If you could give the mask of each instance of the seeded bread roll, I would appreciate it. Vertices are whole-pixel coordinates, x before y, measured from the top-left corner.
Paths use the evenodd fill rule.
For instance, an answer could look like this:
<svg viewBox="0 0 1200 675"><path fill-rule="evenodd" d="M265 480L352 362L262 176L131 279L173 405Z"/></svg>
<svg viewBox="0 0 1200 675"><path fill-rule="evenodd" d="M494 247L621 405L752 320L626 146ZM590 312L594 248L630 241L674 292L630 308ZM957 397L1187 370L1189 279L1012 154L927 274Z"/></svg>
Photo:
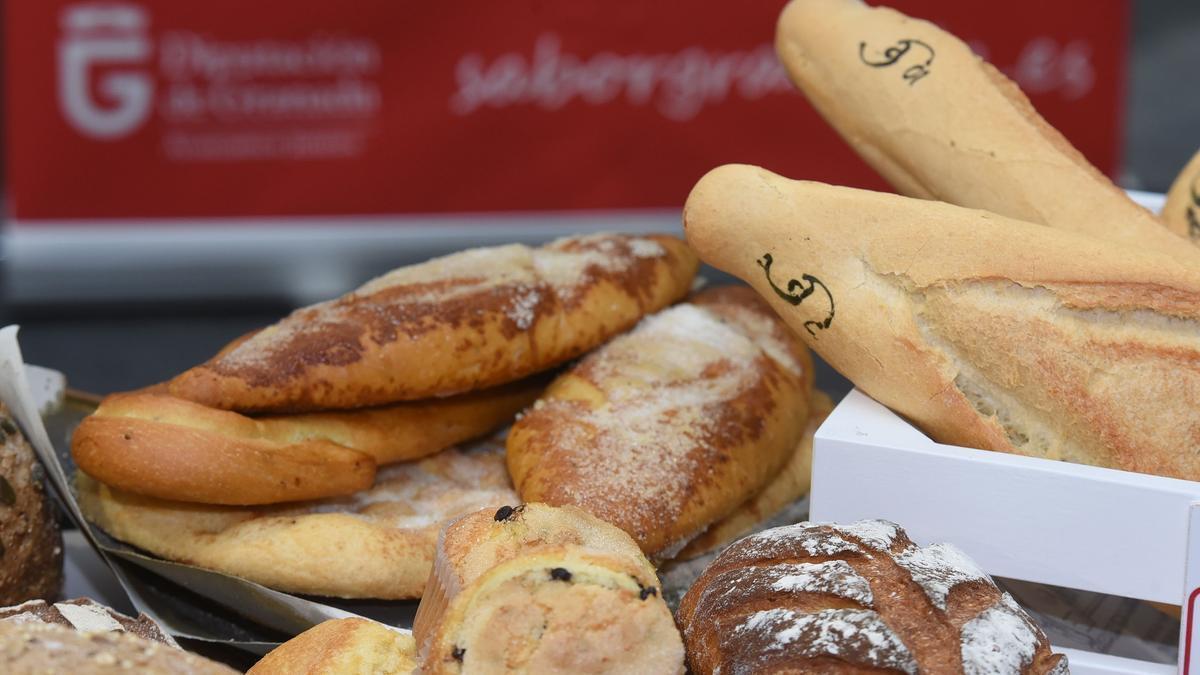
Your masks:
<svg viewBox="0 0 1200 675"><path fill-rule="evenodd" d="M409 675L416 670L415 645L412 634L358 617L325 621L284 643L269 653L248 671L246 675Z"/></svg>
<svg viewBox="0 0 1200 675"><path fill-rule="evenodd" d="M629 328L642 316L676 301L688 292L698 263L682 241L668 236L639 237L603 234L561 239L536 249L518 245L470 250L390 272L337 299L300 309L276 324L244 338L204 364L181 374L168 384L171 394L214 407L244 411L306 411L362 407L455 394L504 384L550 368L587 351Z"/></svg>
<svg viewBox="0 0 1200 675"><path fill-rule="evenodd" d="M292 504L257 507L235 507L167 501L115 490L80 473L76 479L77 500L85 516L113 537L165 558L234 575L286 592L350 598L406 599L419 598L428 577L441 524L490 504L516 501L505 467L502 441L487 439L444 451L415 462L394 464L380 469L375 486L352 495Z"/></svg>
<svg viewBox="0 0 1200 675"><path fill-rule="evenodd" d="M402 403L368 409L254 417L208 407L156 391L108 396L94 414L85 419L72 435L72 451L77 467L102 482L120 490L167 500L230 505L259 505L343 495L370 488L378 464L418 459L506 425L544 389L546 379L530 378L512 384L454 397Z"/></svg>
<svg viewBox="0 0 1200 675"><path fill-rule="evenodd" d="M434 569L413 624L423 673L683 673L683 646L662 594L653 568L626 533L576 508L528 504L523 506L486 509L464 517L449 525L440 535Z"/></svg>
<svg viewBox="0 0 1200 675"><path fill-rule="evenodd" d="M677 556L678 561L696 558L725 546L749 532L758 525L770 519L789 505L808 493L810 489L814 434L834 408L832 400L824 392L814 391L811 402L808 423L801 441L783 469L763 490L745 502L729 515L714 523L699 536L692 540Z"/></svg>
<svg viewBox="0 0 1200 675"><path fill-rule="evenodd" d="M21 433L6 406L0 402L0 606L14 604L36 598L55 600L62 583L63 558L62 539L54 509L43 485L42 470L30 445Z"/></svg>
<svg viewBox="0 0 1200 675"><path fill-rule="evenodd" d="M1197 152L1190 160L1171 185L1160 217L1168 228L1180 235L1187 237L1194 243L1200 242L1200 152Z"/></svg>
<svg viewBox="0 0 1200 675"><path fill-rule="evenodd" d="M685 208L685 229L690 243L706 261L751 283L819 355L866 393L902 414L940 442L1194 480L1200 479L1200 454L1191 451L1200 435L1200 271L1182 268L1165 255L947 204L785 179L755 167L732 165L713 170L693 189Z"/></svg>
<svg viewBox="0 0 1200 675"><path fill-rule="evenodd" d="M741 539L716 558L686 594L678 610L691 670L700 675L715 673L852 673L875 672L932 673L985 673L989 675L1066 675L1066 658L1052 653L1045 635L1030 617L960 550L945 543L919 548L893 523L876 520L844 525L803 523L769 530Z"/></svg>
<svg viewBox="0 0 1200 675"><path fill-rule="evenodd" d="M846 139L849 144L902 194L988 210L1017 219L1086 234L1129 246L1157 250L1192 268L1200 268L1200 251L1185 245L1085 159L1069 142L1040 116L1015 84L973 53L967 44L934 24L911 18L887 7L872 7L858 0L792 0L777 22L776 49L790 76L820 114Z"/></svg>
<svg viewBox="0 0 1200 675"><path fill-rule="evenodd" d="M637 328L594 352L552 383L538 403L513 425L507 441L509 471L522 500L577 506L627 531L652 559L668 559L717 519L724 518L778 475L798 446L807 420L812 380L811 358L793 333L750 288L739 286L710 289L644 320Z"/></svg>

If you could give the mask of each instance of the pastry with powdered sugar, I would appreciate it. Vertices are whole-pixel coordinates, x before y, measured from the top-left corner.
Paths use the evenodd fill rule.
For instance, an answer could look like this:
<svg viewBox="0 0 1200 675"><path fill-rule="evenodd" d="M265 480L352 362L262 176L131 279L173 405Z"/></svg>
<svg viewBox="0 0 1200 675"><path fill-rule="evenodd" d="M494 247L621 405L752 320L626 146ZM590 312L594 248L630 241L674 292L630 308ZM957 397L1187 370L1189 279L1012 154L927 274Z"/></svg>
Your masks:
<svg viewBox="0 0 1200 675"><path fill-rule="evenodd" d="M684 636L690 668L697 673L857 673L861 672L962 673L969 675L1061 675L1069 672L1065 656L1052 653L1046 636L1027 613L960 550L946 543L922 547L913 543L899 526L883 520L867 520L847 525L806 523L770 529L737 541L713 561L685 596L676 615Z"/></svg>

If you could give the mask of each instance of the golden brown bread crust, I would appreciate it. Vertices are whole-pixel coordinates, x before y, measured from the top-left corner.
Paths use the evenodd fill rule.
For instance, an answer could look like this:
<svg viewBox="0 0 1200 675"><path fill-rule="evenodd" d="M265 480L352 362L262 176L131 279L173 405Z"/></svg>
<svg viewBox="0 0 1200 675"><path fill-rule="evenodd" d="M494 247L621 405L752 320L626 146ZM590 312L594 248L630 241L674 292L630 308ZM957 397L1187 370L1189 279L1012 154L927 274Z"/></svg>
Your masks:
<svg viewBox="0 0 1200 675"><path fill-rule="evenodd" d="M556 508L541 504L494 507L470 514L448 525L439 538L436 561L413 626L423 673L623 673L628 672L683 673L683 651L678 632L662 597L655 572L628 534L574 507Z"/></svg>
<svg viewBox="0 0 1200 675"><path fill-rule="evenodd" d="M877 520L841 525L803 523L768 530L738 541L715 559L685 595L677 612L692 671L700 675L722 672L850 674L868 672L949 673L960 672L1065 675L1066 658L1052 653L1046 637L1030 617L961 551L947 544L917 547L897 525Z"/></svg>
<svg viewBox="0 0 1200 675"><path fill-rule="evenodd" d="M112 536L161 557L238 576L282 591L348 598L410 599L420 597L431 568L439 528L444 522L487 504L517 500L504 466L502 442L485 440L447 450L415 462L394 464L380 470L375 486L352 495L295 504L255 507L234 507L173 502L118 491L78 473L76 479L77 500L86 517Z"/></svg>
<svg viewBox="0 0 1200 675"><path fill-rule="evenodd" d="M30 445L21 433L6 406L0 402L0 606L11 605L35 598L55 600L62 585L63 555L61 534L54 510L41 478L42 470Z"/></svg>
<svg viewBox="0 0 1200 675"><path fill-rule="evenodd" d="M727 516L711 525L700 535L691 541L677 556L677 560L689 560L724 547L781 511L787 506L810 491L812 459L814 434L832 411L834 404L826 393L814 390L810 403L809 419L801 441L784 467L762 491L752 497Z"/></svg>
<svg viewBox="0 0 1200 675"><path fill-rule="evenodd" d="M83 633L60 625L35 622L17 623L0 621L0 671L10 675L42 675L46 673L75 673L93 675L125 675L132 673L151 675L235 675L235 671L223 665L179 649L123 632L101 632Z"/></svg>
<svg viewBox="0 0 1200 675"><path fill-rule="evenodd" d="M1200 242L1200 152L1197 152L1174 180L1170 188L1160 217L1164 224L1171 230L1195 243Z"/></svg>
<svg viewBox="0 0 1200 675"><path fill-rule="evenodd" d="M592 353L553 383L542 398L514 424L508 438L508 467L523 500L577 506L629 532L651 558L671 558L686 542L760 490L788 460L803 433L812 381L811 358L793 333L750 288L739 286L704 290L689 301L648 318L634 330Z"/></svg>
<svg viewBox="0 0 1200 675"><path fill-rule="evenodd" d="M416 670L415 645L411 633L400 631L359 617L325 621L287 641L266 655L248 671L246 675L408 675Z"/></svg>
<svg viewBox="0 0 1200 675"><path fill-rule="evenodd" d="M779 16L775 46L793 81L844 139L902 194L983 209L1014 218L1082 233L1129 245L1155 249L1193 267L1200 267L1200 253L1183 245L1147 211L1133 202L1039 115L1016 85L974 54L968 45L930 22L913 19L887 7L872 7L854 0L793 0Z"/></svg>
<svg viewBox="0 0 1200 675"><path fill-rule="evenodd" d="M641 317L686 295L698 264L684 243L670 236L591 235L561 239L534 250L520 245L471 250L393 271L336 300L301 309L276 324L250 336L208 362L176 377L168 386L175 395L218 408L248 411L304 411L361 407L461 393L504 384L574 358L633 325Z"/></svg>
<svg viewBox="0 0 1200 675"><path fill-rule="evenodd" d="M826 361L875 399L905 415L938 441L1190 479L1200 478L1200 455L1179 448L1195 448L1200 422L1200 276L1160 254L941 203L785 179L759 168L731 165L712 170L692 191L685 208L685 228L689 241L706 261L750 282Z"/></svg>
<svg viewBox="0 0 1200 675"><path fill-rule="evenodd" d="M370 487L376 464L415 460L461 442L475 438L506 424L545 388L546 379L535 377L495 388L447 398L408 402L361 410L252 417L208 407L162 393L144 391L110 396L72 435L72 453L79 468L104 483L121 490L169 500L232 505L268 504L349 494Z"/></svg>

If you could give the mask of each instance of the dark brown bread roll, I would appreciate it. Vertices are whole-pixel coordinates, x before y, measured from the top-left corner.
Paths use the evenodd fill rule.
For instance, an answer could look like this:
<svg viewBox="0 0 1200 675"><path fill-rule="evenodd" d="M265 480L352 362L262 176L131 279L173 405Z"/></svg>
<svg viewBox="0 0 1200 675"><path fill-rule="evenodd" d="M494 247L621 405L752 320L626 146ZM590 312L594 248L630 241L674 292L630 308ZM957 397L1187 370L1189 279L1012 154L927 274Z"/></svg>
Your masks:
<svg viewBox="0 0 1200 675"><path fill-rule="evenodd" d="M873 672L1057 675L1068 673L1066 657L1052 653L1046 637L1030 617L959 549L947 544L917 547L896 524L880 519L844 525L802 523L768 530L738 541L714 560L684 597L676 617L683 631L690 668L697 673L852 673Z"/></svg>
<svg viewBox="0 0 1200 675"><path fill-rule="evenodd" d="M41 480L41 468L30 445L20 432L7 407L0 403L0 606L9 605L36 598L55 599L62 582L62 538L54 512Z"/></svg>

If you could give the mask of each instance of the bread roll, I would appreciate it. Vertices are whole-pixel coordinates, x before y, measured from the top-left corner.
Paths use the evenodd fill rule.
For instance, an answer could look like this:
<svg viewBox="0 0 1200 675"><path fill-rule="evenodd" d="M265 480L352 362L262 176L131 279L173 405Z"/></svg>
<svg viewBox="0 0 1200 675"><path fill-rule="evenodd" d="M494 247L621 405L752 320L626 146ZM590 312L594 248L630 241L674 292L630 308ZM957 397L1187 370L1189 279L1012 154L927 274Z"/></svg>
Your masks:
<svg viewBox="0 0 1200 675"><path fill-rule="evenodd" d="M84 420L72 436L72 451L77 467L102 482L120 490L168 500L230 505L268 504L350 494L371 487L376 465L417 459L491 431L511 421L516 413L534 401L547 380L531 378L512 384L448 398L409 402L368 409L250 418L153 391L114 395L106 398L94 414Z"/></svg>
<svg viewBox="0 0 1200 675"><path fill-rule="evenodd" d="M63 561L62 538L50 497L46 494L42 478L42 469L31 446L21 433L6 406L0 402L0 606L14 604L36 598L55 600L62 583Z"/></svg>
<svg viewBox="0 0 1200 675"><path fill-rule="evenodd" d="M1155 249L1193 267L1200 267L1200 252L1183 245L1148 212L1133 202L1038 114L1016 85L974 54L967 44L931 23L910 18L886 7L871 7L857 0L792 0L779 18L775 47L791 78L825 119L902 194L983 209L1014 218L1091 235L1126 245Z"/></svg>
<svg viewBox="0 0 1200 675"><path fill-rule="evenodd" d="M893 523L876 520L843 525L803 523L765 531L738 541L714 560L684 597L677 612L692 672L701 675L716 673L826 673L831 675L871 672L942 673L986 673L990 675L1066 675L1066 658L1052 653L1045 635L1032 619L959 549L944 543L919 548Z"/></svg>
<svg viewBox="0 0 1200 675"><path fill-rule="evenodd" d="M1160 217L1168 228L1180 235L1187 237L1194 243L1200 242L1200 152L1196 153L1190 160L1171 185Z"/></svg>
<svg viewBox="0 0 1200 675"><path fill-rule="evenodd" d="M89 598L77 598L68 601L50 603L40 600L32 600L13 606L0 608L0 622L27 623L31 622L60 625L83 633L100 632L126 632L147 640L178 648L178 643L156 622L142 613L136 618L124 615Z"/></svg>
<svg viewBox="0 0 1200 675"><path fill-rule="evenodd" d="M471 250L395 270L338 299L300 309L274 325L244 338L206 363L177 376L169 385L171 394L214 407L247 411L305 411L362 407L463 393L515 381L580 355L633 325L642 316L685 296L698 266L694 256L680 240L667 236L638 237L602 234L561 239L536 249L516 245Z"/></svg>
<svg viewBox="0 0 1200 675"><path fill-rule="evenodd" d="M413 626L423 673L683 673L683 650L678 631L663 599L654 570L627 534L574 507L555 508L539 504L490 508L463 517L448 526L439 537L436 561Z"/></svg>
<svg viewBox="0 0 1200 675"><path fill-rule="evenodd" d="M326 620L284 643L269 653L248 671L246 675L410 675L416 669L415 644L411 633L388 627L373 621L359 618Z"/></svg>
<svg viewBox="0 0 1200 675"><path fill-rule="evenodd" d="M814 436L817 430L832 411L834 404L827 394L816 390L812 396L808 422L801 440L785 466L762 491L752 497L727 516L711 525L701 535L690 541L677 557L678 561L696 558L723 547L754 529L809 492L811 484L812 457Z"/></svg>
<svg viewBox="0 0 1200 675"><path fill-rule="evenodd" d="M778 475L800 441L808 414L808 399L812 384L812 359L791 331L750 288L742 286L711 289L646 319L636 329L595 351L553 382L543 397L512 426L507 442L509 471L522 500L578 506L628 532L651 559L668 559L710 524L726 516Z"/></svg>
<svg viewBox="0 0 1200 675"><path fill-rule="evenodd" d="M1200 453L1193 452L1200 430L1200 278L1165 256L974 210L887 194L787 180L756 167L729 165L708 173L689 195L684 214L688 240L706 262L749 281L821 357L872 397L902 414L940 442L1190 479L1200 479Z"/></svg>
<svg viewBox="0 0 1200 675"><path fill-rule="evenodd" d="M380 469L375 486L352 495L294 504L260 507L233 507L166 501L120 491L77 473L76 488L79 505L86 517L114 537L161 557L238 576L281 591L348 598L408 599L419 598L431 569L439 527L446 521L490 504L517 501L505 468L502 442L488 439L445 451L416 462L396 464Z"/></svg>

